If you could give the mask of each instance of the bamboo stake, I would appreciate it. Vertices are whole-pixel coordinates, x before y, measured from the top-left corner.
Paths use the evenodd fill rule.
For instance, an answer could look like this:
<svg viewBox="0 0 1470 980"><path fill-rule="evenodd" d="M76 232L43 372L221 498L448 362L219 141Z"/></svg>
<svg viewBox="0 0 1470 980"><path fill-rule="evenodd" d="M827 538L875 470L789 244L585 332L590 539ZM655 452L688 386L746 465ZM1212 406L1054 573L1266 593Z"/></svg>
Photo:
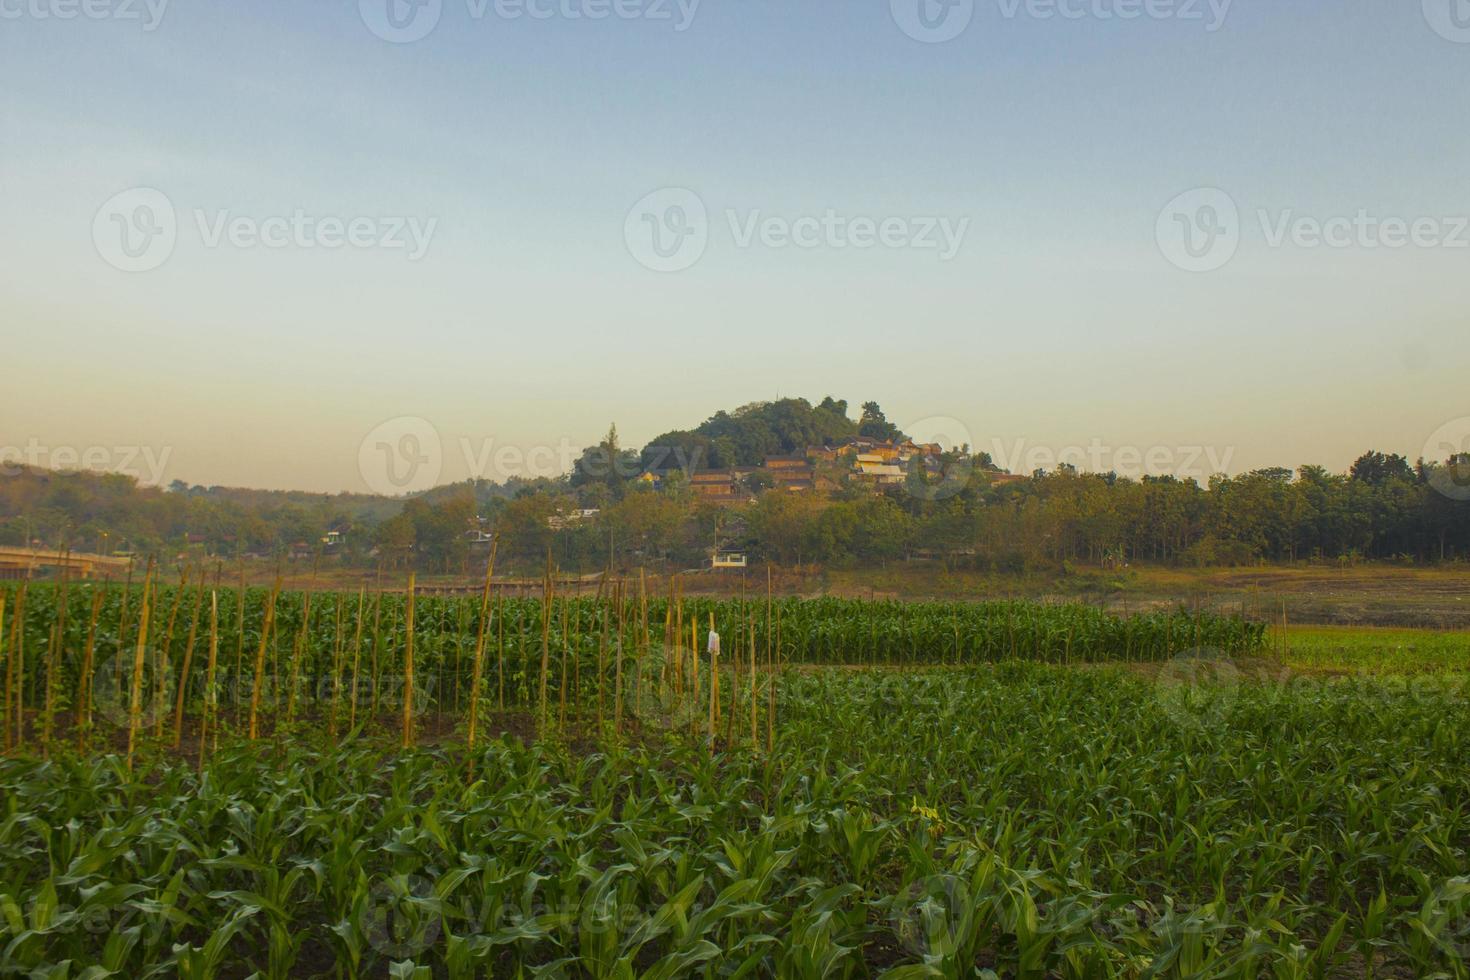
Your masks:
<svg viewBox="0 0 1470 980"><path fill-rule="evenodd" d="M93 666L95 651L96 632L105 596L103 590L94 590L92 607L83 655L83 662L79 680L78 705L77 710L78 726L77 746L79 752L86 750L86 737L90 734L92 717ZM0 603L0 620L3 620L3 603Z"/></svg>
<svg viewBox="0 0 1470 980"><path fill-rule="evenodd" d="M264 615L261 633L254 666L249 716L248 737L252 742L258 738L258 719L264 675L267 648L274 625L276 604L281 586L281 575L278 569L275 582L270 593Z"/></svg>
<svg viewBox="0 0 1470 980"><path fill-rule="evenodd" d="M216 588L211 594L210 633L205 688L205 701L201 719L199 747L199 769L202 774L206 758L208 743L207 738L211 730L211 723L215 721L218 709L218 701L216 687L216 668L219 643L218 626L218 592ZM217 733L215 739L217 745Z"/></svg>
<svg viewBox="0 0 1470 980"><path fill-rule="evenodd" d="M186 645L185 655L179 678L174 717L174 738L173 747L178 750L181 746L184 703L201 614L204 593L206 585L203 574L201 574Z"/></svg>
<svg viewBox="0 0 1470 980"><path fill-rule="evenodd" d="M469 704L469 720L467 740L468 774L472 779L474 771L474 753L479 709L484 650L486 642L493 572L498 548L498 533L493 537L485 577L472 671L472 680Z"/></svg>
<svg viewBox="0 0 1470 980"><path fill-rule="evenodd" d="M127 770L132 773L137 736L141 721L141 705L143 674L147 644L150 609L150 589L152 574L151 560L144 585L142 605L139 616L138 638L136 643L131 682L127 758Z"/></svg>
<svg viewBox="0 0 1470 980"><path fill-rule="evenodd" d="M303 598L302 620L293 643L291 661L289 667L289 685L286 716L289 723L294 721L296 703L298 694L300 663L307 639L311 618L312 597L315 578L314 573Z"/></svg>
<svg viewBox="0 0 1470 980"><path fill-rule="evenodd" d="M505 656L504 633L504 594L502 590L497 595L497 608L496 612L497 636L498 686L498 710L503 713L505 709Z"/></svg>
<svg viewBox="0 0 1470 980"><path fill-rule="evenodd" d="M129 620L130 608L131 584L133 576L134 562L130 560L123 593L117 637L117 648L114 659L114 670L115 688L121 686L122 666L126 653L126 638L130 625Z"/></svg>
<svg viewBox="0 0 1470 980"><path fill-rule="evenodd" d="M719 676L718 669L719 653L717 648L711 648L710 653L710 672L709 725L709 748L713 750L718 729L719 701ZM709 615L710 633L714 632L715 621L713 611Z"/></svg>
<svg viewBox="0 0 1470 980"><path fill-rule="evenodd" d="M414 674L415 586L416 582L415 573L411 571L409 575L407 601L405 614L406 630L406 645L404 667L404 685L402 747L409 750L414 744L413 716Z"/></svg>

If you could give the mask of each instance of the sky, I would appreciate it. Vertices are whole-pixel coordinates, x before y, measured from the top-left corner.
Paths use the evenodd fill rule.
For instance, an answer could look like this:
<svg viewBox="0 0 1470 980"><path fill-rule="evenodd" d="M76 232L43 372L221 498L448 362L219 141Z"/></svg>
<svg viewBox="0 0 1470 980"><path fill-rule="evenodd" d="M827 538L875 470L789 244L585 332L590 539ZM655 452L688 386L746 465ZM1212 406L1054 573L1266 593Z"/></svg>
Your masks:
<svg viewBox="0 0 1470 980"><path fill-rule="evenodd" d="M1470 0L551 0L0 0L0 457L118 469L155 482L390 493L470 476L547 475L616 423L626 446L751 401L790 396L877 400L901 428L988 451L1017 472L1054 460L1193 476L1313 463L1341 471L1368 448L1416 456L1470 436L1470 188L1463 169L1470 152Z"/></svg>

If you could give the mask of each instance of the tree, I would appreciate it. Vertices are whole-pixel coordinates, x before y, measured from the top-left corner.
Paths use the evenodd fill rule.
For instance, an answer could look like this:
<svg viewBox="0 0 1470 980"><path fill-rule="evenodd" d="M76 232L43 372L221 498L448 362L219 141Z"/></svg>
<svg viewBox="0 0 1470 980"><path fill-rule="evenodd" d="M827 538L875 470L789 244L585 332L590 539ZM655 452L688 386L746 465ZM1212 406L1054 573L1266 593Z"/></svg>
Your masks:
<svg viewBox="0 0 1470 980"><path fill-rule="evenodd" d="M415 525L412 516L404 511L378 525L374 540L384 560L392 566L397 566L409 561L416 541Z"/></svg>
<svg viewBox="0 0 1470 980"><path fill-rule="evenodd" d="M536 493L514 499L506 507L497 526L501 534L501 545L509 556L535 561L544 555L553 535L547 521L556 512L554 498L548 494Z"/></svg>
<svg viewBox="0 0 1470 980"><path fill-rule="evenodd" d="M881 441L890 442L902 440L905 436L896 426L889 422L878 403L874 401L868 401L863 404L858 430L859 435Z"/></svg>
<svg viewBox="0 0 1470 980"><path fill-rule="evenodd" d="M675 430L656 437L643 449L640 459L640 471L665 476L672 473L691 474L712 467L713 446L711 438L704 434L683 430Z"/></svg>
<svg viewBox="0 0 1470 980"><path fill-rule="evenodd" d="M410 500L405 506L405 511L414 522L418 558L426 567L447 569L463 562L468 550L465 535L476 515L475 501L471 494L466 493L430 506L418 500Z"/></svg>
<svg viewBox="0 0 1470 980"><path fill-rule="evenodd" d="M760 553L783 564L801 563L808 555L807 540L808 528L822 508L822 504L811 496L801 493L768 493L760 496L756 504L747 512L751 535Z"/></svg>
<svg viewBox="0 0 1470 980"><path fill-rule="evenodd" d="M599 445L584 449L582 455L574 466L570 479L571 487L580 488L595 484L606 485L611 499L616 500L622 497L627 481L642 472L642 465L639 455L621 450L615 422Z"/></svg>
<svg viewBox="0 0 1470 980"><path fill-rule="evenodd" d="M1382 486L1393 480L1413 481L1415 477L1414 469L1405 457L1395 454L1386 454L1375 451L1370 451L1359 458L1351 467L1350 474L1352 478L1376 486Z"/></svg>
<svg viewBox="0 0 1470 980"><path fill-rule="evenodd" d="M677 539L679 528L686 516L686 508L678 499L650 491L637 491L627 494L622 501L602 515L603 521L613 529L622 547L641 553L647 557L661 560L667 558Z"/></svg>

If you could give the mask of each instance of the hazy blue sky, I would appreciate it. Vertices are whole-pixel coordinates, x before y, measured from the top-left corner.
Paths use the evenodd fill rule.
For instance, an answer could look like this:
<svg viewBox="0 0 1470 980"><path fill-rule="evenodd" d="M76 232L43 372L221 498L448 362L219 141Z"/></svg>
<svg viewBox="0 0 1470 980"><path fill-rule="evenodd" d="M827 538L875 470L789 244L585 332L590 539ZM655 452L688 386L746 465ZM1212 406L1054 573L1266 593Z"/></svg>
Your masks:
<svg viewBox="0 0 1470 980"><path fill-rule="evenodd" d="M747 401L783 395L877 399L900 425L950 417L977 447L1211 447L1230 470L1314 462L1341 469L1368 447L1418 455L1436 428L1470 413L1470 180L1470 1L1238 0L1224 9L1202 0L1059 0L1067 18L1041 0L842 2L675 0L449 0L417 10L395 0L397 23L432 31L412 44L387 42L386 0L320 2L132 0L0 0L0 315L6 369L0 392L0 446L166 450L168 479L274 487L363 489L359 450L374 427L403 415L430 420L441 442L443 480L466 475L463 447L586 444L616 421L629 444ZM1239 219L1183 198L1201 233L1224 221L1229 249L1199 252L1212 272L1186 271L1166 204L1199 187L1224 190ZM685 226L664 188L692 190L708 216L674 271L655 271L639 232ZM136 187L161 191L177 232L166 262L130 273L117 236L163 219ZM863 248L856 228L809 248L780 244L783 228L830 213L842 222L891 222L892 241ZM364 247L322 248L321 222L363 220ZM1309 222L1356 219L1345 247L1314 246ZM297 211L312 224L277 248L253 243L252 230L273 237ZM1418 228L1419 245L1374 248L1396 221ZM930 44L916 24L952 30L969 20L952 40ZM236 242L212 234L243 217ZM775 223L743 242L750 221Z"/></svg>

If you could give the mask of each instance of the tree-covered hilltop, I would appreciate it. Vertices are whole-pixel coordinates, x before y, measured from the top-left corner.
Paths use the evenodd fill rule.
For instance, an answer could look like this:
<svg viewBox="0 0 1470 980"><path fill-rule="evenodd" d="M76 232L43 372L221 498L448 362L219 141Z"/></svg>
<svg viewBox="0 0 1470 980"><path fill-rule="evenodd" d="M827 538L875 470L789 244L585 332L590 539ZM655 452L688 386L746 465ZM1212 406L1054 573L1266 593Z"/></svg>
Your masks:
<svg viewBox="0 0 1470 980"><path fill-rule="evenodd" d="M827 397L814 407L807 399L793 398L747 404L731 412L719 411L694 429L671 430L649 441L640 458L644 470L661 473L676 469L692 470L721 469L736 466L759 466L768 457L804 452L808 447L833 445L861 434L882 438L903 435L887 421L876 402L864 403L862 420L855 422L848 417L848 402Z"/></svg>

